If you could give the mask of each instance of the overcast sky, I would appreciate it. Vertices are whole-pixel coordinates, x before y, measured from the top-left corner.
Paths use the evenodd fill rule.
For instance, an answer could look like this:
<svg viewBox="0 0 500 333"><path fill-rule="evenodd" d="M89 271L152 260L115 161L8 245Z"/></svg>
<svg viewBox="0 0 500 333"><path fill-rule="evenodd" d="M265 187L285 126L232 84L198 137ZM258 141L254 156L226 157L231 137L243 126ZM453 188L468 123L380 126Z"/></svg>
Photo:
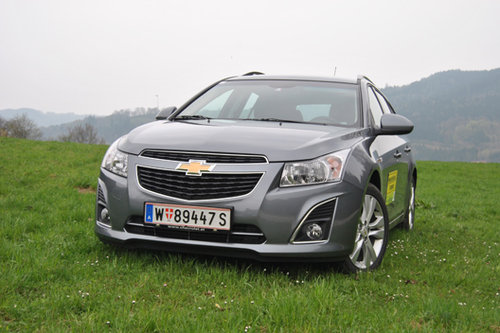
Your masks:
<svg viewBox="0 0 500 333"><path fill-rule="evenodd" d="M368 75L378 86L407 84L437 72L451 69L480 70L500 67L500 0L456 1L447 0L335 1L212 0L200 1L64 0L0 0L0 109L28 107L48 112L107 115L118 109L145 107L179 105L206 86L221 78L256 70L271 74L288 74L333 76L335 67L338 77L354 77L358 74Z"/></svg>

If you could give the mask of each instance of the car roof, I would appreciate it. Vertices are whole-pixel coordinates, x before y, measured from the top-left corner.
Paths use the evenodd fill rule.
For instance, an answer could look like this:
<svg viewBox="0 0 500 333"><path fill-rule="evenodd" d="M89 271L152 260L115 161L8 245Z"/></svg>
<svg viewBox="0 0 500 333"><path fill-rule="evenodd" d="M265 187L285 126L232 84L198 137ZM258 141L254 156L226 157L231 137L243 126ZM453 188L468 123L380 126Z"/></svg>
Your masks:
<svg viewBox="0 0 500 333"><path fill-rule="evenodd" d="M271 80L279 80L302 81L312 81L327 82L338 83L357 84L358 80L334 77L309 76L301 76L279 75L273 75L255 74L251 73L251 74L227 78L226 81L248 81Z"/></svg>

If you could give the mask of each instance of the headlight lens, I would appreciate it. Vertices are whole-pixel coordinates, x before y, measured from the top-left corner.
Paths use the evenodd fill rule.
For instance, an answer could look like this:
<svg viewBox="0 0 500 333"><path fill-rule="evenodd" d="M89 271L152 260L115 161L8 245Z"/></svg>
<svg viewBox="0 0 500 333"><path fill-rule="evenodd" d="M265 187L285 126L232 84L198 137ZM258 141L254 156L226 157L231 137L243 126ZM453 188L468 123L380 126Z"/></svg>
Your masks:
<svg viewBox="0 0 500 333"><path fill-rule="evenodd" d="M102 162L101 167L114 173L127 178L128 164L128 155L118 150L118 144L121 138L113 143L108 149L104 157Z"/></svg>
<svg viewBox="0 0 500 333"><path fill-rule="evenodd" d="M286 163L281 176L280 185L281 187L314 184L337 181L341 180L345 163L350 149L346 149L309 161Z"/></svg>

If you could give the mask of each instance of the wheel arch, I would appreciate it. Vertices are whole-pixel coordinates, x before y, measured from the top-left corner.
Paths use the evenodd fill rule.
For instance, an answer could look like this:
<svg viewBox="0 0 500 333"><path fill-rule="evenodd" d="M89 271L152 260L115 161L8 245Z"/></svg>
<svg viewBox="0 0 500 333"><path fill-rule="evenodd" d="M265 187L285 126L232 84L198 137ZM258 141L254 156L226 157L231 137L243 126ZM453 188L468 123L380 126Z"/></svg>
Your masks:
<svg viewBox="0 0 500 333"><path fill-rule="evenodd" d="M417 168L414 168L412 173L412 177L414 182L415 189L417 186Z"/></svg>
<svg viewBox="0 0 500 333"><path fill-rule="evenodd" d="M373 170L370 176L368 183L370 183L377 187L380 192L381 190L381 180L379 171L376 169L374 170Z"/></svg>

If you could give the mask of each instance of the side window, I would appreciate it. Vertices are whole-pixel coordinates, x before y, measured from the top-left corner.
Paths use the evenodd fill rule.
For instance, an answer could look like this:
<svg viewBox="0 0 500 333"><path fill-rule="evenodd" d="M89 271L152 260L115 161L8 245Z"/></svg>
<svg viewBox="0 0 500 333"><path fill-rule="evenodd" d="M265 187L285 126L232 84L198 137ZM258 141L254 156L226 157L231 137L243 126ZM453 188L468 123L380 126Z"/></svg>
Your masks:
<svg viewBox="0 0 500 333"><path fill-rule="evenodd" d="M233 89L223 93L214 99L212 100L199 110L198 114L210 117L218 117L224 106L233 92L235 90Z"/></svg>
<svg viewBox="0 0 500 333"><path fill-rule="evenodd" d="M383 113L383 111L371 87L368 90L369 97L370 111L372 115L374 121L375 127L379 128L380 126L380 119Z"/></svg>
<svg viewBox="0 0 500 333"><path fill-rule="evenodd" d="M388 114L393 113L386 100L379 92L375 91L375 95L376 94L381 105L384 113Z"/></svg>

